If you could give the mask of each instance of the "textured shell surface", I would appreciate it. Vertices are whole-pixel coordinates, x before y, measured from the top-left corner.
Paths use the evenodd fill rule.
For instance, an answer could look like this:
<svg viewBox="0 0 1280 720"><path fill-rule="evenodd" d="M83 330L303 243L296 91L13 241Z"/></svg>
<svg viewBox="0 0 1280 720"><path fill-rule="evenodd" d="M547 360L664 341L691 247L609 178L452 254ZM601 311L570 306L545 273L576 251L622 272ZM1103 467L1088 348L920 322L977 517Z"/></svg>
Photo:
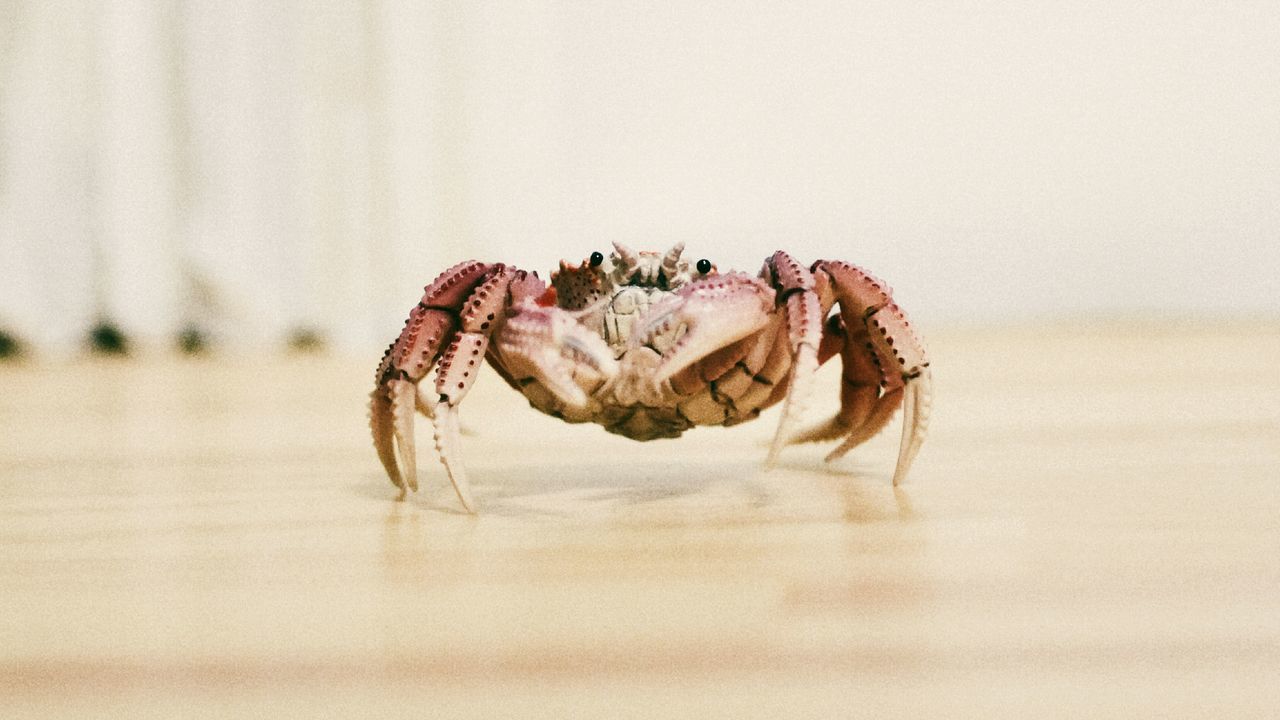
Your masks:
<svg viewBox="0 0 1280 720"><path fill-rule="evenodd" d="M683 244L677 244L665 252L635 251L616 242L610 255L596 252L576 266L563 263L552 278L559 308L579 313L579 323L597 333L610 346L619 365L616 377L592 395L592 408L582 416L547 407L549 399L534 388L533 406L571 421L599 422L612 432L638 439L677 436L693 424L676 408L681 399L667 384L657 385L652 380L663 353L678 341L687 328L677 323L648 337L642 345L635 340L638 324L644 322L654 308L674 297L681 287L715 270L707 260L692 263L682 258Z"/></svg>
<svg viewBox="0 0 1280 720"><path fill-rule="evenodd" d="M674 295L675 291L704 274L681 257L684 247L681 242L664 253L648 251L635 251L615 242L613 251L608 257L597 251L577 267L561 263L560 271L553 276L552 283L557 289L557 304L563 309L581 312L580 323L598 333L614 351L619 360L628 352L634 324L645 316L651 308ZM681 328L674 327L650 340L649 346L660 354L678 338ZM704 260L702 267L711 268Z"/></svg>

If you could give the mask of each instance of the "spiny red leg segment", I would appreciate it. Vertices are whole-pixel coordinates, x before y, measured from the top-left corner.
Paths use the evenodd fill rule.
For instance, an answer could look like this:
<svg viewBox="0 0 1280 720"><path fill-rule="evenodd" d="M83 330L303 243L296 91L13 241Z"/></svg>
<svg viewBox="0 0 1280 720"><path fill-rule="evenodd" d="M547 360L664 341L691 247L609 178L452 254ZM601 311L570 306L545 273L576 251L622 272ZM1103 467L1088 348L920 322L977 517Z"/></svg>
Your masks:
<svg viewBox="0 0 1280 720"><path fill-rule="evenodd" d="M838 304L845 337L840 351L844 364L841 411L832 420L802 436L802 440L821 439L847 433L844 441L828 456L828 460L836 459L877 433L887 424L900 404L904 405L904 427L894 479L895 486L903 480L925 437L931 405L931 375L924 347L901 309L893 301L889 287L860 268L840 261L818 261L812 269L826 278L821 283L825 305Z"/></svg>
<svg viewBox="0 0 1280 720"><path fill-rule="evenodd" d="M417 490L416 465L413 449L413 412L417 404L416 385L430 370L442 346L457 328L454 308L480 281L488 265L470 260L450 268L424 289L424 297L411 312L400 335L389 347L378 368L370 403L370 424L375 447L388 476L401 491L401 499L408 489Z"/></svg>
<svg viewBox="0 0 1280 720"><path fill-rule="evenodd" d="M501 265L470 261L451 267L425 288L423 299L412 311L401 334L389 348L379 366L370 405L370 424L375 448L390 479L401 491L401 499L409 489L417 489L413 425L415 406L426 411L432 405L419 396L417 387L438 360L436 391L440 401L433 414L438 448L460 498L470 511L473 506L461 465L451 461L456 452L457 419L456 406L474 381L492 330L502 320L512 285L522 292L539 293L543 290L541 283L524 272Z"/></svg>
<svg viewBox="0 0 1280 720"><path fill-rule="evenodd" d="M508 287L515 273L499 264L484 281L465 299L459 314L462 332L457 334L444 353L437 368L436 388L439 398L436 412L432 415L435 448L459 499L468 511L473 512L475 504L470 491L469 481L459 455L460 447L457 406L473 384L486 355L490 333L505 309Z"/></svg>
<svg viewBox="0 0 1280 720"><path fill-rule="evenodd" d="M825 324L818 362L824 363L837 354L841 356L842 367L839 410L833 418L803 431L791 439L792 443L819 442L848 436L850 432L864 426L879 398L882 375L877 357L871 350L865 327L859 324L851 332L845 327L841 314L831 316Z"/></svg>
<svg viewBox="0 0 1280 720"><path fill-rule="evenodd" d="M822 310L813 273L785 252L779 251L769 258L761 272L761 276L773 284L780 300L784 304L791 358L791 365L782 414L766 462L767 467L774 465L781 450L788 442L805 410L819 362L818 355L821 342Z"/></svg>

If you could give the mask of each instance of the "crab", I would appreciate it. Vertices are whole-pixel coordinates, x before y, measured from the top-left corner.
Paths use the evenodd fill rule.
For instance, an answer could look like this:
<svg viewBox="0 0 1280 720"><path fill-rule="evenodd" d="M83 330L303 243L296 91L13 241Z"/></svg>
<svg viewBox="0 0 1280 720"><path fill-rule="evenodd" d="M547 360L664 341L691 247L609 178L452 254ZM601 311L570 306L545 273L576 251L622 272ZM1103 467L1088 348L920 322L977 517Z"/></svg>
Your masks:
<svg viewBox="0 0 1280 720"><path fill-rule="evenodd" d="M841 439L825 460L836 460L883 429L901 406L904 416L893 485L901 484L924 440L931 406L931 372L923 345L886 284L850 262L820 260L807 267L780 250L767 259L758 275L719 271L708 259L683 260L683 242L664 252L638 252L616 242L609 256L596 250L576 266L562 261L549 286L532 273L505 264L468 261L451 267L432 282L379 364L369 409L374 448L401 499L417 486L414 434L415 410L432 419L435 447L463 507L474 514L476 506L460 455L458 409L485 361L535 409L570 423L596 422L607 431L641 441L676 437L696 425L737 425L755 418L773 404L782 403L781 416L764 465L772 467L786 444ZM818 366L839 354L842 364L840 407L833 417L806 429L798 429ZM435 367L435 383L422 382Z"/></svg>

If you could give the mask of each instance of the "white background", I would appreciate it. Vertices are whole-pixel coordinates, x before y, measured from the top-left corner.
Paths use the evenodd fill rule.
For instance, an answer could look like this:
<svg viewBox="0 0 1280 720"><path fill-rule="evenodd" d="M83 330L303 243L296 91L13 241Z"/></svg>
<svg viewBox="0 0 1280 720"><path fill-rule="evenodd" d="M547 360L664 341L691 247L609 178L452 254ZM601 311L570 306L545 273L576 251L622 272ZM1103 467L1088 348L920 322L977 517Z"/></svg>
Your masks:
<svg viewBox="0 0 1280 720"><path fill-rule="evenodd" d="M683 239L692 255L753 272L772 250L855 261L889 280L903 303L926 328L1048 319L1277 317L1280 306L1280 4L1270 2L928 2L477 3L115 0L109 3L0 0L0 327L51 353L71 351L98 318L112 319L142 345L166 346L180 329L194 323L227 347L271 346L299 327L316 328L343 350L376 353L395 332L425 283L448 264L472 256L548 271L560 257L576 260L614 240L657 249Z"/></svg>

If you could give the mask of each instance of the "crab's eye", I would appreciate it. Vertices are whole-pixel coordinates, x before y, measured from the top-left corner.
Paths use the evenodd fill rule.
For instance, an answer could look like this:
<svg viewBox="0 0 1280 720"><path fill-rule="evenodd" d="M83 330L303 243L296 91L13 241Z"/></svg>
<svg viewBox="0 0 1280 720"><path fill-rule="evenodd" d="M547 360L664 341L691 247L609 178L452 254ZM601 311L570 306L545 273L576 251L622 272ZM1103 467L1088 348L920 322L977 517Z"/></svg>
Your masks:
<svg viewBox="0 0 1280 720"><path fill-rule="evenodd" d="M697 271L702 274L706 274L710 272L712 268L712 263L706 258L698 260L696 267Z"/></svg>
<svg viewBox="0 0 1280 720"><path fill-rule="evenodd" d="M591 254L589 258L589 264L593 267L598 267L603 263L604 257L602 253L596 251Z"/></svg>

